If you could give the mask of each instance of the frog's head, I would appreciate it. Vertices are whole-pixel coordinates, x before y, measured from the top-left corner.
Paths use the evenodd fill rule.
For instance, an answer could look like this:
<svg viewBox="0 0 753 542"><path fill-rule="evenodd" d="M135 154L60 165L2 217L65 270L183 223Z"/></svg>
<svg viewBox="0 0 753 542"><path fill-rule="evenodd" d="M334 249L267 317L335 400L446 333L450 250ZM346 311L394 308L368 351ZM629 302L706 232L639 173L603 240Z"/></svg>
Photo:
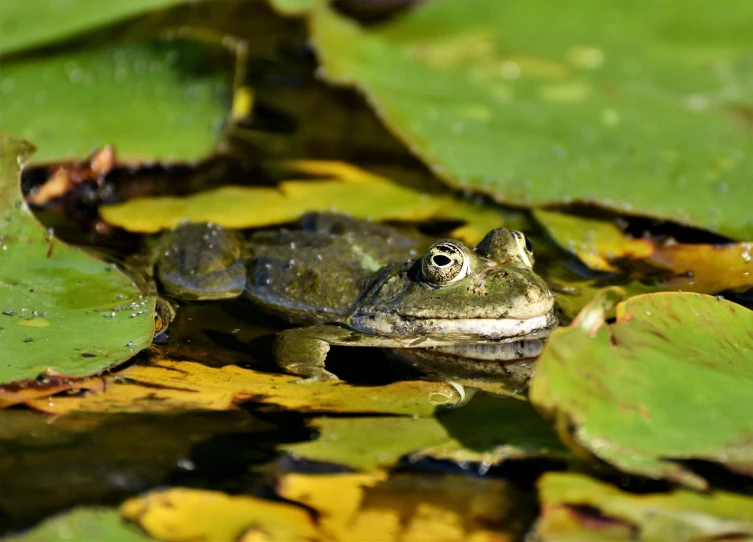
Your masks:
<svg viewBox="0 0 753 542"><path fill-rule="evenodd" d="M415 261L382 269L352 314L350 324L361 331L394 336L408 336L466 340L496 340L534 334L545 337L556 324L554 298L544 281L533 270L534 255L531 243L522 233L506 229L491 230L474 250L457 240L441 240L434 243L420 258Z"/></svg>

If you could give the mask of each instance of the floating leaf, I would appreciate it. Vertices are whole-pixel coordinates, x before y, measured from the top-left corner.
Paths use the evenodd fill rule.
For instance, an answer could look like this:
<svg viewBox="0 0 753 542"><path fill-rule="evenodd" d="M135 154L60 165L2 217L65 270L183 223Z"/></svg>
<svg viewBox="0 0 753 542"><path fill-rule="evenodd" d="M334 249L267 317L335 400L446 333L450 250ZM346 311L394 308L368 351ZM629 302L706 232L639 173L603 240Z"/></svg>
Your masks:
<svg viewBox="0 0 753 542"><path fill-rule="evenodd" d="M250 228L290 222L309 212L318 211L338 211L360 218L377 220L418 221L433 219L461 220L469 223L452 233L472 243L480 241L487 232L504 224L503 212L491 207L455 198L448 194L438 195L423 194L352 166L340 163L302 161L292 164L300 171L312 174L334 175L336 179L282 182L277 188L229 186L185 197L138 198L119 204L100 207L100 213L107 222L131 231L150 233L173 227L187 220L193 222L212 222L228 228Z"/></svg>
<svg viewBox="0 0 753 542"><path fill-rule="evenodd" d="M665 293L636 296L616 306L616 322L607 325L604 314L615 302L614 290L607 290L582 311L570 327L555 330L538 362L537 371L530 385L530 398L539 409L555 420L561 438L576 448L583 448L623 470L655 478L667 478L693 487L707 489L707 482L674 460L699 459L718 462L733 470L750 473L753 465L753 421L741 405L753 404L753 312L737 304L705 295L686 293Z"/></svg>
<svg viewBox="0 0 753 542"><path fill-rule="evenodd" d="M0 56L27 48L37 47L58 40L63 40L72 36L156 9L179 3L181 0L115 0L104 3L97 0L67 0L63 2L50 2L46 0L24 0L26 1L3 2L0 6Z"/></svg>
<svg viewBox="0 0 753 542"><path fill-rule="evenodd" d="M738 2L723 11L712 1L698 2L691 11L677 2L626 4L617 0L601 2L596 10L590 0L581 0L555 9L545 0L515 3L482 0L426 2L386 24L365 29L321 3L310 12L310 30L325 78L333 83L360 88L387 126L441 177L453 186L488 194L502 203L524 206L584 202L630 214L657 217L716 231L734 238L753 237L749 181L753 171L753 154L749 135L751 82L748 59L753 43L746 21L753 17L753 4Z"/></svg>
<svg viewBox="0 0 753 542"><path fill-rule="evenodd" d="M348 473L325 475L287 474L278 483L278 491L283 497L305 505L318 512L319 524L326 540L373 540L376 532L380 540L391 541L416 542L429 540L502 542L516 539L514 535L522 526L511 506L519 497L511 486L499 480L450 476L398 474L387 478L383 472L359 474Z"/></svg>
<svg viewBox="0 0 753 542"><path fill-rule="evenodd" d="M300 15L306 12L314 6L318 0L269 0L269 2L276 10L285 15Z"/></svg>
<svg viewBox="0 0 753 542"><path fill-rule="evenodd" d="M556 541L653 540L706 540L745 539L753 537L753 498L717 491L706 495L679 489L668 493L628 493L608 484L575 473L546 473L538 483L543 512L535 529L542 541Z"/></svg>
<svg viewBox="0 0 753 542"><path fill-rule="evenodd" d="M77 507L70 511L43 521L32 529L22 534L2 538L6 542L85 542L95 540L125 542L144 542L152 539L140 533L138 529L125 525L117 510L103 507Z"/></svg>
<svg viewBox="0 0 753 542"><path fill-rule="evenodd" d="M120 508L122 516L137 524L150 535L162 541L209 540L218 542L244 540L252 541L257 540L316 540L318 533L310 515L305 509L287 503L270 501L250 496L231 496L219 492L182 488L175 488L169 490L149 493L144 496L126 501Z"/></svg>
<svg viewBox="0 0 753 542"><path fill-rule="evenodd" d="M450 401L452 388L442 382L405 381L387 385L365 388L350 385L344 382L317 382L301 384L298 377L259 372L231 365L220 368L212 368L197 363L161 360L152 360L148 366L135 366L119 373L118 380L109 384L104 392L90 394L85 397L56 397L53 401L41 400L27 401L29 405L46 412L58 414L69 412L164 412L193 409L223 410L235 408L235 403L252 399L261 402L309 412L346 412L421 415L430 415L438 405Z"/></svg>
<svg viewBox="0 0 753 542"><path fill-rule="evenodd" d="M527 401L478 394L463 408L439 411L436 418L393 417L317 418L309 423L319 434L316 440L284 446L285 449L303 458L345 465L362 470L396 465L403 456L409 455L416 459L428 456L442 460L479 463L482 470L509 459L554 454L562 456L565 451L553 431L539 416Z"/></svg>
<svg viewBox="0 0 753 542"><path fill-rule="evenodd" d="M533 214L561 247L578 256L582 262L593 269L605 271L616 270L615 264L623 260L640 261L647 275L664 275L661 285L668 289L676 289L704 293L714 293L726 290L745 289L753 287L753 243L705 244L687 244L671 241L658 243L649 239L634 239L627 236L612 221L580 217L562 213L537 210Z"/></svg>
<svg viewBox="0 0 753 542"><path fill-rule="evenodd" d="M708 244L666 244L657 246L655 251L644 261L671 276L662 282L669 288L679 288L684 290L705 293L713 293L729 290L746 290L753 286L753 242L714 245Z"/></svg>
<svg viewBox="0 0 753 542"><path fill-rule="evenodd" d="M151 343L153 331L154 298L141 296L132 281L116 268L98 260L80 250L68 246L48 235L30 214L21 198L19 182L19 161L29 149L18 140L0 136L0 230L2 267L0 321L0 383L32 379L43 373L81 376L98 372L124 361Z"/></svg>
<svg viewBox="0 0 753 542"><path fill-rule="evenodd" d="M443 428L434 418L392 417L329 418L324 417L313 420L310 425L319 432L315 441L287 445L283 448L302 458L347 466L355 469L366 470L394 465L404 456L416 451L451 440Z"/></svg>
<svg viewBox="0 0 753 542"><path fill-rule="evenodd" d="M587 218L551 211L535 210L533 214L537 221L543 225L547 232L557 243L561 247L571 253L577 255L582 262L590 268L599 271L616 271L617 267L612 262L619 259L642 259L650 255L654 249L653 243L647 239L634 239L625 235L613 221Z"/></svg>
<svg viewBox="0 0 753 542"><path fill-rule="evenodd" d="M575 318L581 310L597 296L608 284L599 281L587 280L580 280L578 281L569 281L563 284L558 284L555 296L558 305L568 320ZM653 286L646 285L637 281L632 281L625 284L621 284L620 287L626 294L629 297L651 293L662 292L667 290L660 286ZM607 317L613 316L613 312L608 312Z"/></svg>
<svg viewBox="0 0 753 542"><path fill-rule="evenodd" d="M616 281L628 297L649 293L662 292L668 289L662 285L646 284L634 279L626 279L615 274L598 277L584 275L578 264L574 270L570 258L563 258L561 254L556 253L553 255L549 255L548 259L537 267L541 275L547 282L554 293L557 304L562 311L568 322L577 316L581 309L591 301L604 287L613 286Z"/></svg>
<svg viewBox="0 0 753 542"><path fill-rule="evenodd" d="M501 532L503 526L511 530L519 525L509 519L513 489L498 480L471 479L454 476L434 476L400 475L387 480L384 472L359 474L309 475L287 474L279 481L278 490L287 500L303 504L306 508L287 502L274 502L250 496L232 496L217 492L182 488L150 493L124 503L121 507L121 514L159 540L174 541L203 539L216 541L289 540L356 540L371 539L376 531L381 540L410 542L431 539L452 541L471 540L505 541L512 539ZM318 511L317 522L313 521L310 509Z"/></svg>
<svg viewBox="0 0 753 542"><path fill-rule="evenodd" d="M437 412L437 418L453 440L445 449L447 456L455 444L473 451L481 456L485 456L484 460L494 462L505 458L516 457L550 455L565 455L566 451L549 425L544 422L529 402L486 394L477 394L465 407L456 409L445 409ZM437 458L436 450L432 454Z"/></svg>
<svg viewBox="0 0 753 542"><path fill-rule="evenodd" d="M33 140L40 150L34 160L45 161L88 156L93 149L109 144L115 144L122 159L196 159L208 155L214 148L229 105L230 73L190 74L181 63L200 50L188 48L188 42L173 42L170 46L144 45L123 45L107 48L68 52L55 55L4 61L0 73L0 124L3 130Z"/></svg>

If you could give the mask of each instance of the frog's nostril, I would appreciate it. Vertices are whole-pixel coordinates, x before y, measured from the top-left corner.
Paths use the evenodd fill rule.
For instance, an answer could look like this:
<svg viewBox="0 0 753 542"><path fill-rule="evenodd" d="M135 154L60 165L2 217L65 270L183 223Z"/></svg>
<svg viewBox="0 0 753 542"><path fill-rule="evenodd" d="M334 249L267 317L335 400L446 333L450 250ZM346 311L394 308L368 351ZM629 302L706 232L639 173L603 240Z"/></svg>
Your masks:
<svg viewBox="0 0 753 542"><path fill-rule="evenodd" d="M509 277L509 273L503 269L497 268L491 268L487 273L488 278L501 279L506 279Z"/></svg>

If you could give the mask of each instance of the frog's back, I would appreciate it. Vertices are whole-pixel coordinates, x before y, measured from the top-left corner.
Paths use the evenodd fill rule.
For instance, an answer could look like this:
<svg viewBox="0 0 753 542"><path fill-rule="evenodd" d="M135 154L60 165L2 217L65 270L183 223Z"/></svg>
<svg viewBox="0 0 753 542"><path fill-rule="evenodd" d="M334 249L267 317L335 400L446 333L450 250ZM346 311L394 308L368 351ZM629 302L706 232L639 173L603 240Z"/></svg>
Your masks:
<svg viewBox="0 0 753 542"><path fill-rule="evenodd" d="M364 222L336 215L314 214L305 217L299 230L279 230L258 232L250 237L248 245L248 275L245 295L254 303L295 324L336 323L342 320L361 296L366 285L375 272L388 263L413 257L424 242L419 237L408 235L394 227Z"/></svg>

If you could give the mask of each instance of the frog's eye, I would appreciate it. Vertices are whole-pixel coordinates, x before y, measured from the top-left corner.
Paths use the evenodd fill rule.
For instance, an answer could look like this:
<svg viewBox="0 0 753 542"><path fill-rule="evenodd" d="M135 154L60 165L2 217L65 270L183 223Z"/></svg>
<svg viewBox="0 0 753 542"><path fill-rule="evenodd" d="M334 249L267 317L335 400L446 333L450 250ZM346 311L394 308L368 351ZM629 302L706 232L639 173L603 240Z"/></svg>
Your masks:
<svg viewBox="0 0 753 542"><path fill-rule="evenodd" d="M455 282L463 278L468 275L470 268L469 260L460 246L452 242L442 241L431 246L423 257L421 270L424 277L428 282L436 284L447 284Z"/></svg>
<svg viewBox="0 0 753 542"><path fill-rule="evenodd" d="M511 231L516 243L519 255L525 265L529 267L533 267L534 261L534 246L530 239L522 233L517 231Z"/></svg>

